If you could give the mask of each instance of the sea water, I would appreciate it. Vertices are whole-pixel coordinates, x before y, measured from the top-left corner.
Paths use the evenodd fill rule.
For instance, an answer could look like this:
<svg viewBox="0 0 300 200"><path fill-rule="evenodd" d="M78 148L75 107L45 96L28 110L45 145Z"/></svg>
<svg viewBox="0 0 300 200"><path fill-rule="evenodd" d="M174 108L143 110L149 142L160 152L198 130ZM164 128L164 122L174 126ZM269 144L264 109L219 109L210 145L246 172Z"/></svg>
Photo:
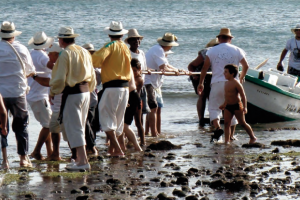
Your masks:
<svg viewBox="0 0 300 200"><path fill-rule="evenodd" d="M38 1L28 0L2 0L0 10L0 21L8 20L14 22L17 30L22 31L21 35L16 38L26 46L30 38L38 31L43 31L49 36L56 36L60 27L65 26L72 26L75 32L81 35L76 40L77 45L81 45L92 42L97 50L102 47L104 43L109 41L108 36L102 30L109 25L112 20L121 21L126 29L136 28L143 37L140 48L145 52L157 43L157 38L162 37L165 32L174 33L178 38L179 46L172 48L173 54L168 56L169 63L180 69L187 69L188 64L197 57L199 51L212 39L218 35L221 28L226 27L230 28L233 36L232 44L236 45L244 50L250 67L253 68L269 57L268 63L261 69L276 68L281 52L284 48L287 40L294 36L290 29L300 22L299 13L299 1L295 0L280 1L276 0L254 0L250 1L242 0L179 0L175 1L169 0L132 0L116 1L94 0L68 0L62 1L54 0L48 1L42 0ZM162 111L162 132L165 137L171 136L183 138L177 142L188 142L209 129L199 129L196 107L197 97L187 76L169 77L165 78L162 89L164 104ZM274 133L270 138L270 133L261 131L266 127L274 127L299 126L297 121L271 124L257 124L253 126L261 142L269 142L272 138L295 139L299 131L282 135ZM29 137L30 153L35 146L41 126L35 119L30 110ZM9 141L9 154L11 159L17 158L15 136L11 132L8 137ZM61 141L61 148L62 154L70 155L66 142ZM104 133L98 133L97 146L105 141L98 136L104 136ZM203 143L209 142L209 136L203 136ZM238 130L243 137L246 135L243 131ZM284 64L287 66L287 57ZM45 149L41 152L46 155ZM212 153L208 149L207 154Z"/></svg>

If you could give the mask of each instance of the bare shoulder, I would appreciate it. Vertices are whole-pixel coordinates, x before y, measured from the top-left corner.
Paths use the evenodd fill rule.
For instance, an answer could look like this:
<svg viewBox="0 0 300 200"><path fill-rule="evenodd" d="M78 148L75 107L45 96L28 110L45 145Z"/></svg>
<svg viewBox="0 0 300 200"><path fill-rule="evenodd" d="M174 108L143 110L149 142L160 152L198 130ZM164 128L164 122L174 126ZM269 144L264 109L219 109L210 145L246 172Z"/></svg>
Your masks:
<svg viewBox="0 0 300 200"><path fill-rule="evenodd" d="M137 85L139 84L143 84L144 80L143 82L142 76L138 75L140 76L136 76L135 79L135 81Z"/></svg>

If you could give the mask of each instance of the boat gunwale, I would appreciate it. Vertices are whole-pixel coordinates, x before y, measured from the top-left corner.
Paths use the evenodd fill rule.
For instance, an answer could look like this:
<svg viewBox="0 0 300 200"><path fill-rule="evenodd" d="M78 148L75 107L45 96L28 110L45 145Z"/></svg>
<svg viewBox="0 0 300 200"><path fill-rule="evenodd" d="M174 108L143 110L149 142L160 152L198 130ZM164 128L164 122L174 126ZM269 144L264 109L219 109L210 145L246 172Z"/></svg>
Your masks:
<svg viewBox="0 0 300 200"><path fill-rule="evenodd" d="M300 95L298 95L294 93L286 91L275 85L271 84L267 82L254 77L250 75L246 74L245 79L250 82L263 87L271 90L284 95L295 99L300 100Z"/></svg>

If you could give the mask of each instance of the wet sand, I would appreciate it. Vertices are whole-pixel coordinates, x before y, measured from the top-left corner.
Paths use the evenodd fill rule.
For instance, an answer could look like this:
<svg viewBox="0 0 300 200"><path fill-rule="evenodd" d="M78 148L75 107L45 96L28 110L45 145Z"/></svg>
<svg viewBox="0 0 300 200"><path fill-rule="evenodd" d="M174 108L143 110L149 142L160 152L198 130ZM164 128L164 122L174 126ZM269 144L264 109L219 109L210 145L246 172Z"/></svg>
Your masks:
<svg viewBox="0 0 300 200"><path fill-rule="evenodd" d="M92 168L91 172L69 172L65 170L66 162L37 162L33 160L33 168L28 169L18 168L18 160L13 152L9 150L10 170L0 172L3 179L0 198L21 199L144 199L203 199L289 199L300 198L300 186L298 169L300 152L299 147L270 145L272 141L281 140L298 139L299 131L298 121L281 123L252 125L261 146L249 148L241 147L250 140L244 130L237 129L238 140L229 145L209 143L211 132L209 127L202 128L192 131L165 132L158 138L147 137L147 146L158 141L168 141L182 148L167 150L151 150L144 147L145 152L141 153L134 152L132 147L129 147L125 158L111 158L105 156L107 148L104 144L105 140L102 133L98 133L97 145L100 156L90 158ZM64 143L61 149L63 158L67 158L71 155ZM194 123L189 125L194 127L198 126ZM172 123L182 123L178 121Z"/></svg>

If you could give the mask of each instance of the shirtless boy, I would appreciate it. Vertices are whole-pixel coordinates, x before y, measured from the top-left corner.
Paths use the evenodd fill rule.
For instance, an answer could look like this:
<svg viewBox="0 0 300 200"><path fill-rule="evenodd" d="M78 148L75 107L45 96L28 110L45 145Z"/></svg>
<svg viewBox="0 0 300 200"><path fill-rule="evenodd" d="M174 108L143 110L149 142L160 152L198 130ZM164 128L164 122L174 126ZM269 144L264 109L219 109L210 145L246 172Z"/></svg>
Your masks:
<svg viewBox="0 0 300 200"><path fill-rule="evenodd" d="M124 119L124 127L123 132L118 138L119 143L122 150L122 152L126 150L124 138L124 134L127 137L130 142L132 142L134 147L136 151L142 151L142 150L133 131L130 127L131 124L133 120L135 114L137 110L141 110L141 99L137 90L138 88L140 91L143 84L139 83L136 86L135 76L133 70L138 65L140 70L140 63L137 59L133 58L131 61L132 70L131 71L131 79L129 82L129 98L127 107L125 112ZM141 116L141 112L140 111L139 116ZM141 122L140 125L141 127ZM140 141L143 142L145 141Z"/></svg>
<svg viewBox="0 0 300 200"><path fill-rule="evenodd" d="M242 86L239 81L235 79L236 76L238 72L238 67L235 65L231 64L224 66L224 75L227 80L228 80L225 84L225 101L220 107L220 109L225 110L224 113L225 138L225 144L228 144L230 141L230 127L233 116L235 116L238 121L238 122L246 131L250 137L250 141L249 142L250 144L255 143L256 139L257 139L254 134L250 125L246 123L244 114L245 115L247 112L247 100Z"/></svg>

